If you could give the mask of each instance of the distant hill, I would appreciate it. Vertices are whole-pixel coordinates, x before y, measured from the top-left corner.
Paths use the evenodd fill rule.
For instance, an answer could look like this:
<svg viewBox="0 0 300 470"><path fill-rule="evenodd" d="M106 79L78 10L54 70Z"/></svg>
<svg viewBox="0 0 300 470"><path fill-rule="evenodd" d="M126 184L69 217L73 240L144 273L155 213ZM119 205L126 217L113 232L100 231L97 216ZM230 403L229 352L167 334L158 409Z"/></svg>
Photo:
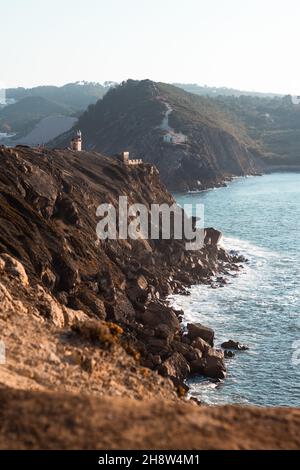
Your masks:
<svg viewBox="0 0 300 470"><path fill-rule="evenodd" d="M174 83L174 85L187 91L191 93L198 94L202 96L209 96L213 97L222 96L237 96L235 97L244 96L248 96L264 98L282 97L283 95L271 93L267 93L252 91L244 91L236 89L224 87L217 87L203 86L196 84L188 84Z"/></svg>
<svg viewBox="0 0 300 470"><path fill-rule="evenodd" d="M82 82L78 82L74 83L70 83L60 87L56 86L40 86L32 88L12 88L6 90L6 98L10 100L14 100L18 101L27 97L41 97L61 104L69 107L76 111L82 111L86 109L89 104L95 103L98 99L103 97L104 95L112 85L112 82L108 82L104 86L98 83Z"/></svg>
<svg viewBox="0 0 300 470"><path fill-rule="evenodd" d="M226 179L236 176L257 173L260 168L257 157L260 153L260 149L248 135L243 125L228 111L224 111L218 103L210 98L191 94L171 85L153 82L149 80L139 81L128 80L119 86L112 89L94 105L90 105L88 109L80 118L76 127L82 129L85 149L96 150L108 154L114 154L126 150L130 151L133 157L157 164L164 182L173 190L202 189L223 184ZM67 146L74 129L52 142L53 146Z"/></svg>
<svg viewBox="0 0 300 470"><path fill-rule="evenodd" d="M0 108L0 133L16 134L16 138L12 143L10 139L5 139L13 144L20 141L33 131L42 119L58 116L69 118L74 118L79 116L90 104L95 103L115 84L111 81L103 85L96 83L80 82L65 85L61 87L53 86L41 86L29 89L21 88L12 88L6 90L6 101L8 105ZM54 136L58 133L42 133L43 126L41 123L39 130L41 137L41 142L45 142L49 136ZM71 121L60 119L59 123L63 123L58 134L64 132L67 128L66 123Z"/></svg>
<svg viewBox="0 0 300 470"><path fill-rule="evenodd" d="M287 165L289 166L300 165L300 105L293 104L291 96L267 98L244 96L236 97L220 96L215 100L219 106L226 109L237 117L237 118L244 126L249 136L263 149L265 161L269 165Z"/></svg>
<svg viewBox="0 0 300 470"><path fill-rule="evenodd" d="M0 112L0 132L10 132L15 133L18 135L24 135L29 132L43 118L50 116L58 115L69 116L73 114L73 110L65 105L56 103L41 97L38 96L34 97L26 97L15 103L4 108Z"/></svg>
<svg viewBox="0 0 300 470"><path fill-rule="evenodd" d="M277 94L244 91L223 87L217 88L192 84L178 84L177 86L189 92L197 94L201 96L208 96L214 98L218 106L235 116L238 121L243 125L247 133L257 144L262 149L266 164L273 167L277 166L281 167L286 166L290 167L300 165L300 106L293 104L291 97Z"/></svg>

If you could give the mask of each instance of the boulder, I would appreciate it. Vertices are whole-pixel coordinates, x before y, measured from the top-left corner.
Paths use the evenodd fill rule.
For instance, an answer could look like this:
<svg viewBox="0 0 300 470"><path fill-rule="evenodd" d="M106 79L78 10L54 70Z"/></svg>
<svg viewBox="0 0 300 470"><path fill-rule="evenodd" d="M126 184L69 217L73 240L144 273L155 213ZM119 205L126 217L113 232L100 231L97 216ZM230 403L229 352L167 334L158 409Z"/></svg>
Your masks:
<svg viewBox="0 0 300 470"><path fill-rule="evenodd" d="M95 296L96 295L88 290L81 290L77 295L83 305L88 307L96 317L102 320L106 320L106 310L103 301Z"/></svg>
<svg viewBox="0 0 300 470"><path fill-rule="evenodd" d="M172 336L172 332L167 324L161 324L156 327L155 330L155 336L159 338L170 340Z"/></svg>
<svg viewBox="0 0 300 470"><path fill-rule="evenodd" d="M67 196L62 196L57 199L55 209L55 216L63 220L67 223L71 225L75 225L78 226L80 225L80 221L78 208L75 202Z"/></svg>
<svg viewBox="0 0 300 470"><path fill-rule="evenodd" d="M204 231L205 235L204 242L205 245L210 245L217 246L220 241L221 241L222 237L222 233L219 231L213 228L205 228Z"/></svg>
<svg viewBox="0 0 300 470"><path fill-rule="evenodd" d="M55 269L57 273L57 284L56 286L58 291L71 292L81 281L78 268L76 266L70 259L68 260L64 256L60 255L55 256L53 262Z"/></svg>
<svg viewBox="0 0 300 470"><path fill-rule="evenodd" d="M149 337L149 338L146 345L145 343L145 347L148 353L150 353L154 355L158 355L162 357L163 358L165 358L170 355L171 349L169 344L165 339L161 339L156 337Z"/></svg>
<svg viewBox="0 0 300 470"><path fill-rule="evenodd" d="M49 294L43 289L43 287L38 285L36 293L36 307L40 315L45 319L53 323L56 327L63 328L65 325L65 315L62 306Z"/></svg>
<svg viewBox="0 0 300 470"><path fill-rule="evenodd" d="M157 328L161 332L163 331L164 338L168 338L170 341L174 338L175 334L180 331L180 323L175 313L169 308L161 304L155 302L151 302L145 311L140 316L141 323L149 328L156 330Z"/></svg>
<svg viewBox="0 0 300 470"><path fill-rule="evenodd" d="M198 323L194 324L188 324L187 326L188 332L188 336L192 341L198 338L202 338L205 341L211 346L213 346L214 336L214 331L210 328Z"/></svg>
<svg viewBox="0 0 300 470"><path fill-rule="evenodd" d="M117 292L116 295L116 301L114 305L107 309L112 312L112 318L114 322L128 323L132 322L135 317L135 311L131 303L126 295L121 292Z"/></svg>
<svg viewBox="0 0 300 470"><path fill-rule="evenodd" d="M45 267L42 271L41 275L41 279L44 285L51 290L53 290L55 286L56 282L56 277L52 270L48 267Z"/></svg>
<svg viewBox="0 0 300 470"><path fill-rule="evenodd" d="M171 345L172 349L176 352L178 352L183 355L186 360L190 363L202 357L202 353L200 350L193 347L192 346L182 342L174 340Z"/></svg>
<svg viewBox="0 0 300 470"><path fill-rule="evenodd" d="M222 343L221 347L224 349L228 350L229 349L243 351L249 350L249 347L238 342L232 340L228 340L227 342Z"/></svg>
<svg viewBox="0 0 300 470"><path fill-rule="evenodd" d="M1 254L1 262L2 270L4 270L10 274L14 277L18 278L19 282L24 286L22 287L27 287L29 286L29 282L27 274L23 264L11 256L7 254Z"/></svg>
<svg viewBox="0 0 300 470"><path fill-rule="evenodd" d="M230 350L225 350L224 353L224 357L228 359L228 358L232 358L235 357L235 353L234 353Z"/></svg>
<svg viewBox="0 0 300 470"><path fill-rule="evenodd" d="M166 377L170 377L172 379L176 379L181 382L187 378L190 372L190 367L185 359L181 353L175 352L167 359L163 362L161 366L159 366L158 371L160 374Z"/></svg>
<svg viewBox="0 0 300 470"><path fill-rule="evenodd" d="M211 378L218 379L224 379L226 376L226 368L224 360L224 352L210 348L207 352L205 356L198 360L191 362L191 372L195 374L198 373Z"/></svg>
<svg viewBox="0 0 300 470"><path fill-rule="evenodd" d="M64 322L65 326L70 326L74 325L79 322L87 321L90 319L89 318L83 311L79 310L73 310L64 306L62 308L64 318Z"/></svg>
<svg viewBox="0 0 300 470"><path fill-rule="evenodd" d="M192 346L196 349L197 349L203 353L205 353L210 349L210 345L200 337L198 337L192 342Z"/></svg>

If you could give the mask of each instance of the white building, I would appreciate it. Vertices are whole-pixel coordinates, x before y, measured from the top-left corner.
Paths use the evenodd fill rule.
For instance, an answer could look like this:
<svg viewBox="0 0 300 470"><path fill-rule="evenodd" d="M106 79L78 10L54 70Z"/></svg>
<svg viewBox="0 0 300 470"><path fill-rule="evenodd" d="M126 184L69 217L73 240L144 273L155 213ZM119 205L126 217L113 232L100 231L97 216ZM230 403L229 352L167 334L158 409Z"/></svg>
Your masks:
<svg viewBox="0 0 300 470"><path fill-rule="evenodd" d="M181 133L169 132L163 136L163 140L166 144L167 143L175 145L178 145L187 143L187 136Z"/></svg>
<svg viewBox="0 0 300 470"><path fill-rule="evenodd" d="M71 140L70 146L71 150L80 152L81 150L82 152L82 134L80 130L78 130L75 137Z"/></svg>

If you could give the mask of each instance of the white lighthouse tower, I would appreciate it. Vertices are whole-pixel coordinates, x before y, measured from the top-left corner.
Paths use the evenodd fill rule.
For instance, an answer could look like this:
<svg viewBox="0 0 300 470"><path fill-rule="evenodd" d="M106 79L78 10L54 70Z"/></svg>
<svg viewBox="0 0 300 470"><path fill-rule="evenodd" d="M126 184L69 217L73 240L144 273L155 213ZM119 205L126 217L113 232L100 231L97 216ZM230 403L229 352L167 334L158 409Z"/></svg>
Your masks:
<svg viewBox="0 0 300 470"><path fill-rule="evenodd" d="M71 150L80 152L81 150L82 152L82 134L80 130L78 130L75 137L71 140Z"/></svg>

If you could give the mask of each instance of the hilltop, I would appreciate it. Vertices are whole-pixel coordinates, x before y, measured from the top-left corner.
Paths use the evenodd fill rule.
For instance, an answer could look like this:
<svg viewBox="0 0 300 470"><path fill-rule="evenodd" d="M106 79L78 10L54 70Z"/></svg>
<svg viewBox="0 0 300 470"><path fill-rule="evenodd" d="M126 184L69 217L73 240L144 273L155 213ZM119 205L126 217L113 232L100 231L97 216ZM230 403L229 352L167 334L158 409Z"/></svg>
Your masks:
<svg viewBox="0 0 300 470"><path fill-rule="evenodd" d="M246 131L231 112L226 112L211 98L193 95L171 85L153 82L149 80L139 81L129 80L121 85L112 89L94 105L89 106L88 110L80 117L76 128L80 128L84 136L85 149L98 151L111 155L126 150L130 151L134 158L141 158L158 166L163 181L171 190L203 189L224 184L226 180L232 177L258 173L261 167L256 157L260 155L260 149L248 135ZM73 130L50 143L54 146L67 146Z"/></svg>

